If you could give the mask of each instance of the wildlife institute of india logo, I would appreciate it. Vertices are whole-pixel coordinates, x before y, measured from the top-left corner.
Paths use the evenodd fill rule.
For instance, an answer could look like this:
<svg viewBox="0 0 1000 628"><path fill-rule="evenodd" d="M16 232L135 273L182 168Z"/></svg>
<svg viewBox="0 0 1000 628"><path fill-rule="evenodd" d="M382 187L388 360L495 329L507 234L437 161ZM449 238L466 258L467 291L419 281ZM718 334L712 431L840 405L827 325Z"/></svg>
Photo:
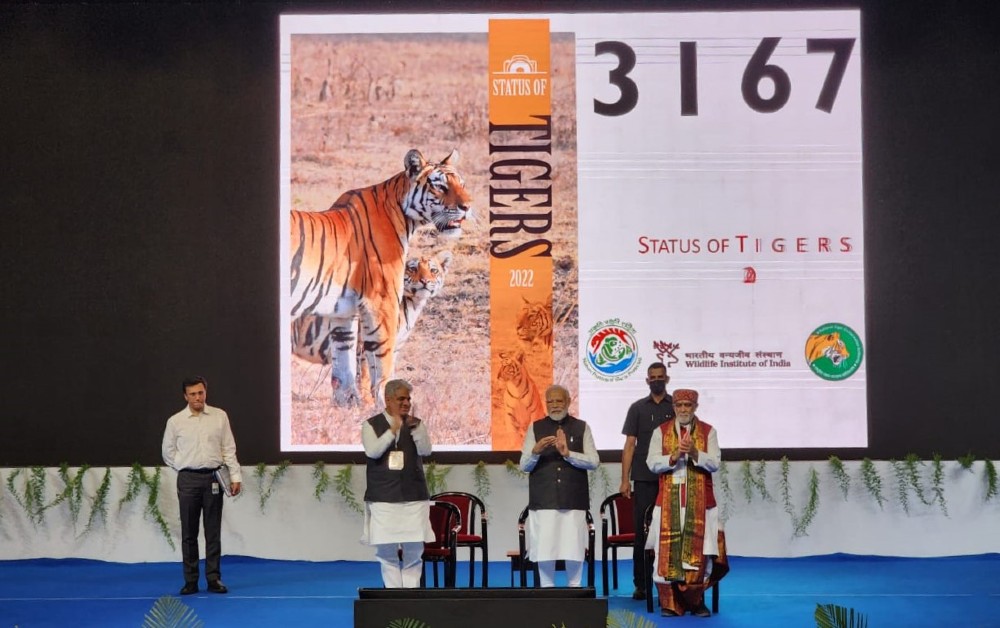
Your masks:
<svg viewBox="0 0 1000 628"><path fill-rule="evenodd" d="M846 379L855 373L861 365L864 352L862 341L854 330L846 325L834 322L823 325L815 329L805 341L805 356L808 364L813 373L823 379L831 381L837 381Z"/></svg>
<svg viewBox="0 0 1000 628"><path fill-rule="evenodd" d="M584 364L597 379L604 381L620 381L629 377L638 367L641 361L638 351L634 327L629 323L616 318L596 323L588 330L589 336Z"/></svg>

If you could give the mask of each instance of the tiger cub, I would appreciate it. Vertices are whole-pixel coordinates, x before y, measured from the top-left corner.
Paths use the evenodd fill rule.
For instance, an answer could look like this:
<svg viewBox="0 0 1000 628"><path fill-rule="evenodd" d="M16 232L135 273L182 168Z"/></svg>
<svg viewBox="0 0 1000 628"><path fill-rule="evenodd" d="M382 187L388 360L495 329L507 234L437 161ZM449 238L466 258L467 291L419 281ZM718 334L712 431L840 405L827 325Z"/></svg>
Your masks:
<svg viewBox="0 0 1000 628"><path fill-rule="evenodd" d="M504 382L504 393L503 397L504 413L508 428L517 435L515 442L522 442L528 428L534 420L546 416L546 412L539 389L526 369L524 352L519 349L512 351L501 351L499 355L501 363L497 379Z"/></svg>
<svg viewBox="0 0 1000 628"><path fill-rule="evenodd" d="M442 288L452 261L452 253L444 250L434 258L424 257L407 259L403 282L403 296L400 302L396 343L397 350L405 342L430 298L438 294ZM348 359L348 353L335 350L339 336L347 332L340 328L338 318L309 314L292 321L292 349L294 354L312 363L328 365L339 359ZM352 359L356 364L357 356Z"/></svg>

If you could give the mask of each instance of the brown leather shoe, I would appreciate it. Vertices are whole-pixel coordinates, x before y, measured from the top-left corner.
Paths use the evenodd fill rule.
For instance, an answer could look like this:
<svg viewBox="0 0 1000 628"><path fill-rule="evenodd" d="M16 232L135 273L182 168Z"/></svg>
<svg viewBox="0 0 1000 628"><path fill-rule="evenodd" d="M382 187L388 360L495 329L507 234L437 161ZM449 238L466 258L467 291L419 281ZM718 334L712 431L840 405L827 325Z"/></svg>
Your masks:
<svg viewBox="0 0 1000 628"><path fill-rule="evenodd" d="M675 617L679 616L675 611L668 609L661 609L661 616L666 617Z"/></svg>
<svg viewBox="0 0 1000 628"><path fill-rule="evenodd" d="M700 617L710 617L712 613L703 602L697 608L692 611L693 615Z"/></svg>
<svg viewBox="0 0 1000 628"><path fill-rule="evenodd" d="M207 590L212 593L223 594L228 593L228 588L219 580L214 580L208 582Z"/></svg>
<svg viewBox="0 0 1000 628"><path fill-rule="evenodd" d="M194 594L199 592L198 584L195 582L187 582L179 592L180 595L189 595Z"/></svg>
<svg viewBox="0 0 1000 628"><path fill-rule="evenodd" d="M646 600L646 592L641 589L635 589L632 594L632 600Z"/></svg>

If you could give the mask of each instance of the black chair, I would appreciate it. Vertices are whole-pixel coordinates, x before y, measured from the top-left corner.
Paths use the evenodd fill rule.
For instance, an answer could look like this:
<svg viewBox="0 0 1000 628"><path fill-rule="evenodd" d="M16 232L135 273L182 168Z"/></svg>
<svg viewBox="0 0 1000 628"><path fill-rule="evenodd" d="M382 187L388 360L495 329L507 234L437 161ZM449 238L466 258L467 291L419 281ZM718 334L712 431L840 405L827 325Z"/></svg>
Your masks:
<svg viewBox="0 0 1000 628"><path fill-rule="evenodd" d="M633 548L636 541L636 531L633 519L633 501L631 497L627 497L621 493L616 493L607 497L600 506L600 515L602 522L602 580L605 597L609 594L608 579L608 556L610 551L612 560L613 588L618 589L618 577L617 554L618 549L626 547Z"/></svg>
<svg viewBox="0 0 1000 628"><path fill-rule="evenodd" d="M461 529L461 515L458 508L453 504L441 501L432 501L430 505L430 519L435 538L433 542L425 543L422 557L425 567L429 562L433 565L434 587L439 587L438 564L443 562L445 587L452 588L456 587L457 545L458 534ZM421 587L426 586L425 572L421 577Z"/></svg>
<svg viewBox="0 0 1000 628"><path fill-rule="evenodd" d="M654 551L648 549L644 552L645 574L646 605L648 614L653 612L653 593L654 589L652 579L653 562L655 555ZM719 610L719 582L715 581L711 587L711 609L713 614L718 614ZM645 535L648 539L649 530L651 526L652 515L655 505L655 503L647 508L644 517L644 527Z"/></svg>
<svg viewBox="0 0 1000 628"><path fill-rule="evenodd" d="M461 514L462 526L457 538L457 546L469 548L469 586L474 587L475 563L475 552L477 548L481 551L482 567L482 587L488 587L488 535L487 514L484 502L475 495L463 492L445 492L431 496L432 500L449 502L456 506ZM477 534L476 525L477 517L479 522L479 531Z"/></svg>
<svg viewBox="0 0 1000 628"><path fill-rule="evenodd" d="M534 575L534 587L540 587L539 580L538 566L527 558L526 535L526 521L530 510L526 506L519 515L517 524L519 547L520 587L527 587L527 570L531 569ZM594 557L595 553L595 534L593 517L588 509L586 513L586 521L588 529L588 544L585 558L587 565L587 586L593 588L595 581ZM562 562L558 560L557 569Z"/></svg>

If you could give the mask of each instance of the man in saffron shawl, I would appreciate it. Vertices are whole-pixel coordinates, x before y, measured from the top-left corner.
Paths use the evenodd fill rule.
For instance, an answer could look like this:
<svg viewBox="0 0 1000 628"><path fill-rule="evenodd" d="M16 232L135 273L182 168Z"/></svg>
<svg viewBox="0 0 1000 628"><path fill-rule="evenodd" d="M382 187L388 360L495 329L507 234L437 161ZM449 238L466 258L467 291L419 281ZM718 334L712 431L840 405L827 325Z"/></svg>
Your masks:
<svg viewBox="0 0 1000 628"><path fill-rule="evenodd" d="M660 487L647 539L647 548L655 551L653 579L658 591L662 616L679 616L689 612L701 617L709 617L711 613L704 603L704 591L728 572L724 536L720 527L711 474L720 468L721 456L716 429L697 417L698 391L680 388L673 392L674 418L661 425L652 435L647 461L649 469L660 476Z"/></svg>

